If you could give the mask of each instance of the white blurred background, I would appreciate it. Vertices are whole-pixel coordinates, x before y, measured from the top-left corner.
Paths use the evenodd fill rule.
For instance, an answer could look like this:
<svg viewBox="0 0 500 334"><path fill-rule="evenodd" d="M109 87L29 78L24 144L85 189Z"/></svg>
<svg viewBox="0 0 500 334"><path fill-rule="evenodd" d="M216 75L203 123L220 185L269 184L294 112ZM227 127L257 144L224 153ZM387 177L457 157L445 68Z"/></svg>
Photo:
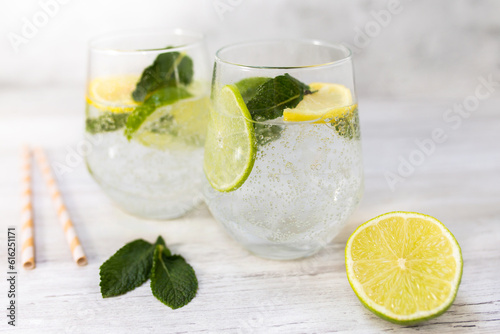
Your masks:
<svg viewBox="0 0 500 334"><path fill-rule="evenodd" d="M237 41L273 37L288 37L311 38L343 43L355 50L355 63L358 92L360 97L382 98L433 97L461 98L472 93L478 82L477 77L500 73L500 2L492 0L422 0L378 1L324 0L305 1L301 0L161 0L25 0L19 1L1 0L0 30L0 98L16 108L15 100L22 104L18 89L41 90L59 86L74 98L81 94L81 110L67 110L72 113L83 113L83 94L86 71L87 41L95 35L124 29L147 28L169 29L178 27L206 34L211 56L220 46ZM3 117L10 112L0 107L0 113Z"/></svg>

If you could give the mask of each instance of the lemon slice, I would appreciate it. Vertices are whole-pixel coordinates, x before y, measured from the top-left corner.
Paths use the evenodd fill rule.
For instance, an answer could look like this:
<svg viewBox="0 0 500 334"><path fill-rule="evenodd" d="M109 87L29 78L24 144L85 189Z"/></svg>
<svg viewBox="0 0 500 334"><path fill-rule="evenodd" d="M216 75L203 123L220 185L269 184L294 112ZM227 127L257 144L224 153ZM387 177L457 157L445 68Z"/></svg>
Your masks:
<svg viewBox="0 0 500 334"><path fill-rule="evenodd" d="M301 102L294 108L288 108L283 111L284 121L292 122L311 121L317 121L314 123L329 123L334 119L346 115L356 108L357 106L353 104L352 94L348 88L340 84L324 83L311 83L309 86L313 93L304 96Z"/></svg>
<svg viewBox="0 0 500 334"><path fill-rule="evenodd" d="M132 99L132 93L134 90L139 77L135 75L122 75L124 76L102 77L96 78L91 81L88 87L87 97L86 98L88 103L103 111L118 113L130 112L139 104Z"/></svg>
<svg viewBox="0 0 500 334"><path fill-rule="evenodd" d="M254 165L256 150L256 144L254 126L251 120L251 116L241 95L237 87L233 85L226 85L221 90L216 100L217 104L215 110L211 110L211 114L210 121L208 126L204 157L204 169L207 179L213 188L218 191L225 192L233 191L239 188L246 180L250 174Z"/></svg>
<svg viewBox="0 0 500 334"><path fill-rule="evenodd" d="M423 214L407 212L392 212L377 217L363 224L350 236L345 249L346 266L349 283L360 300L366 307L379 316L394 323L405 324L412 324L438 316L447 310L454 300L461 280L463 263L459 244L447 228L435 218Z"/></svg>

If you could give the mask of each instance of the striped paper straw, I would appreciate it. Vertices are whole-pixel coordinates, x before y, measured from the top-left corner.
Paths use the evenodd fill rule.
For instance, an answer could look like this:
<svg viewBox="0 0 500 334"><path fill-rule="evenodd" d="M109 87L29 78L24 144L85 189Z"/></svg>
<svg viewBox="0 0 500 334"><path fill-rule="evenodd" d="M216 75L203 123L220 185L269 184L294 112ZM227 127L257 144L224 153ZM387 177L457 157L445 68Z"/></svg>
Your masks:
<svg viewBox="0 0 500 334"><path fill-rule="evenodd" d="M64 231L66 239L70 247L74 261L79 265L82 266L87 264L87 259L78 237L75 229L64 204L63 200L52 173L45 153L42 148L35 148L35 154L36 158L50 192L51 197L57 211L59 221Z"/></svg>
<svg viewBox="0 0 500 334"><path fill-rule="evenodd" d="M28 146L24 146L22 149L22 155L21 180L22 184L21 191L21 201L22 205L21 218L21 257L22 265L24 269L30 270L35 268L34 233L32 204L31 175L31 153Z"/></svg>

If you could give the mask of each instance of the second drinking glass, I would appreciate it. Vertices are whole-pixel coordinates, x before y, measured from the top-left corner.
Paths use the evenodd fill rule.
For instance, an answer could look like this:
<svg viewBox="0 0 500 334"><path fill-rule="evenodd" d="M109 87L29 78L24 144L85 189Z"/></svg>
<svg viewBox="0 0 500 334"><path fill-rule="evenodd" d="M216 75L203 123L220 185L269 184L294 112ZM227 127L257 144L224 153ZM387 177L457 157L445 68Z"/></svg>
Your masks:
<svg viewBox="0 0 500 334"><path fill-rule="evenodd" d="M125 33L106 36L94 40L90 43L86 119L86 133L93 144L86 156L87 168L102 188L122 209L138 216L156 219L174 218L183 214L201 202L202 167L203 149L209 112L208 98L210 73L203 39L201 35L176 30L172 32L151 32Z"/></svg>
<svg viewBox="0 0 500 334"><path fill-rule="evenodd" d="M205 196L207 204L214 217L246 248L259 256L276 259L295 259L313 254L330 242L345 224L361 199L363 184L362 158L358 115L350 51L343 46L313 41L287 40L275 40L232 45L217 51L212 88L212 108L205 149L204 164L205 174L210 185L206 187Z"/></svg>

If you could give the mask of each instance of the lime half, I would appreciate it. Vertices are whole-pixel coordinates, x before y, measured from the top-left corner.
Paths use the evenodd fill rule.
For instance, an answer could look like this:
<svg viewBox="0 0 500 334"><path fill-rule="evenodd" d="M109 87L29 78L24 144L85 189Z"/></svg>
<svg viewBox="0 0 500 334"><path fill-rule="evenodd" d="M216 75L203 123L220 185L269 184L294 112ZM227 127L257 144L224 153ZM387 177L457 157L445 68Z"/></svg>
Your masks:
<svg viewBox="0 0 500 334"><path fill-rule="evenodd" d="M251 116L237 87L233 85L226 85L220 91L216 99L216 104L211 112L210 122L208 128L205 146L204 161L204 171L209 182L216 191L227 192L238 189L245 181L251 173L255 161L256 145L254 127L251 121Z"/></svg>
<svg viewBox="0 0 500 334"><path fill-rule="evenodd" d="M463 263L459 244L448 229L435 218L418 213L406 212L392 212L374 218L358 227L348 240L345 251L346 266L349 283L360 300L367 308L379 316L391 322L402 324L412 324L433 318L445 312L454 301L461 280Z"/></svg>

